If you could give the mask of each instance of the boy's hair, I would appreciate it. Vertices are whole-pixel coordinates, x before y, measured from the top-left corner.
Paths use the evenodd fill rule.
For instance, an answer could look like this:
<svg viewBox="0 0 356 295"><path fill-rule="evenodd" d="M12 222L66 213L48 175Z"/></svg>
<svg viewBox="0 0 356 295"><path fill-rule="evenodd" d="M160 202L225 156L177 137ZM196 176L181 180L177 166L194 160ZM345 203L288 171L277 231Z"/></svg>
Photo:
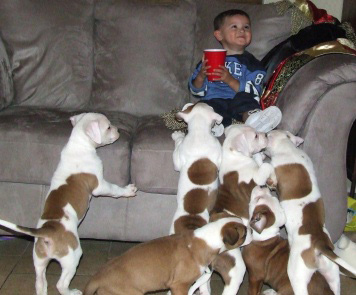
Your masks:
<svg viewBox="0 0 356 295"><path fill-rule="evenodd" d="M237 15L241 15L246 16L250 21L250 18L248 14L245 11L237 9L232 9L230 10L229 10L222 12L215 17L214 22L214 31L219 30L223 24L224 22L226 17L229 17Z"/></svg>

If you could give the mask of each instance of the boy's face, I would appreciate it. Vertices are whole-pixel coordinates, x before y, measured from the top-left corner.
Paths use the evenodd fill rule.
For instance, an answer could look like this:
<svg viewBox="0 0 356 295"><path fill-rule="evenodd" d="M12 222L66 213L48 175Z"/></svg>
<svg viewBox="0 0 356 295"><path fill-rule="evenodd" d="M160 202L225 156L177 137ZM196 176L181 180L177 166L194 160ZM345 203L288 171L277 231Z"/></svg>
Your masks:
<svg viewBox="0 0 356 295"><path fill-rule="evenodd" d="M224 48L228 51L227 54L243 53L244 49L250 44L252 36L251 28L249 19L243 15L235 15L230 17L226 17L223 24L219 30L214 31L214 35L218 41L222 44Z"/></svg>

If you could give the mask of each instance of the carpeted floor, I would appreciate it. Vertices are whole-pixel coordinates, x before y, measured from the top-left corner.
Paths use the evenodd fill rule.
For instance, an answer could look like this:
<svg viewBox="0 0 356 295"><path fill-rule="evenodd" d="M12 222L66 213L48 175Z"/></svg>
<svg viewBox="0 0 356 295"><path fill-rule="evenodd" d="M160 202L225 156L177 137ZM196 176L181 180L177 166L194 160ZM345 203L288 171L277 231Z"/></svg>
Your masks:
<svg viewBox="0 0 356 295"><path fill-rule="evenodd" d="M32 253L33 243L31 239L23 238L11 238L8 240L0 239L0 295L35 295L35 277L32 259ZM82 246L84 254L77 271L76 275L71 283L71 287L82 290L89 279L99 268L103 264L110 259L121 254L137 243L110 241L82 240ZM58 281L61 270L59 264L55 262L51 262L47 270L48 287L48 295L57 295L58 293L55 287L57 281ZM356 280L354 280L341 276L341 295L351 295L356 294ZM220 277L214 273L212 281L212 294L217 295L222 293L223 283ZM238 294L247 294L247 280L246 276ZM150 293L151 294L166 294L166 292ZM355 237L356 242L356 232Z"/></svg>

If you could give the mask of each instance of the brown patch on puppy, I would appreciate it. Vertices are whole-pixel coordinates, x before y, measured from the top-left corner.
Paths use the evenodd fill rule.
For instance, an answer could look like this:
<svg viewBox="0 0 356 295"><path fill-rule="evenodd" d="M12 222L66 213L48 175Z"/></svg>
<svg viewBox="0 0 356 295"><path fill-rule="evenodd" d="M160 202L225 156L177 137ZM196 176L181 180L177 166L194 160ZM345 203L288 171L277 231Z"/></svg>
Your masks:
<svg viewBox="0 0 356 295"><path fill-rule="evenodd" d="M219 219L223 218L232 217L237 217L234 215L232 215L224 211L222 212L216 213L216 212L211 214L210 217L209 222L213 222Z"/></svg>
<svg viewBox="0 0 356 295"><path fill-rule="evenodd" d="M287 164L276 167L275 171L277 178L277 190L281 201L286 200L297 199L302 198L310 194L312 190L312 185L309 174L305 167L300 164Z"/></svg>
<svg viewBox="0 0 356 295"><path fill-rule="evenodd" d="M315 250L331 252L335 260L336 256L332 251L334 247L327 234L323 230L325 219L324 206L321 198L314 202L310 203L306 205L303 209L303 221L298 233L301 235L311 235L311 247L303 251L301 255L305 263L308 267L313 268L317 267L316 264L316 255Z"/></svg>
<svg viewBox="0 0 356 295"><path fill-rule="evenodd" d="M198 188L191 190L184 196L184 210L191 214L197 214L201 213L207 208L208 204L208 200L209 196L208 195L208 191L203 189Z"/></svg>
<svg viewBox="0 0 356 295"><path fill-rule="evenodd" d="M264 282L265 283L271 286L278 294L289 295L293 295L294 293L288 277L287 270L288 261L290 253L290 248L287 240L285 240L280 237L276 237L263 241L252 241L249 245L245 246L242 254L249 276L249 287L248 294L260 294ZM315 272L312 277L308 285L308 290L310 295L330 295L334 294L323 276L319 272Z"/></svg>
<svg viewBox="0 0 356 295"><path fill-rule="evenodd" d="M100 289L99 294L145 294L150 291L159 290L170 288L173 294L187 294L192 283L201 276L201 266L208 266L218 253L219 248L215 250L209 247L205 241L194 236L193 231L188 231L182 234L177 234L156 239L138 245L128 250L122 255L111 260L103 266L99 272L92 277L85 289L84 294L88 293L92 294Z"/></svg>
<svg viewBox="0 0 356 295"><path fill-rule="evenodd" d="M235 222L229 222L224 225L221 230L221 236L224 243L227 249L233 249L238 247L243 244L246 238L247 233L246 231L246 227L242 224Z"/></svg>
<svg viewBox="0 0 356 295"><path fill-rule="evenodd" d="M252 179L249 183L242 182L238 184L239 176L238 172L234 171L226 174L223 178L223 183L219 187L217 199L214 207L211 213L219 213L224 211L224 209L238 216L245 218L249 218L249 205L251 193L256 184Z"/></svg>
<svg viewBox="0 0 356 295"><path fill-rule="evenodd" d="M268 206L264 205L259 205L257 206L256 206L252 215L250 224L253 229L260 233L265 229L271 226L275 223L275 216L274 214ZM260 223L258 222L262 222L262 224L257 226L256 228L253 226Z"/></svg>
<svg viewBox="0 0 356 295"><path fill-rule="evenodd" d="M230 284L231 278L228 274L230 270L234 267L236 263L234 258L225 252L220 254L216 257L216 258L212 263L212 265L213 269L217 271L223 278L225 284L228 285Z"/></svg>
<svg viewBox="0 0 356 295"><path fill-rule="evenodd" d="M89 204L89 198L92 192L98 185L98 180L96 176L92 174L86 173L80 173L72 175L66 179L67 183L62 185L55 190L51 191L49 195L46 200L43 213L40 219L49 220L60 219L64 216L64 212L63 208L68 204L72 206L76 212L79 220L83 218L88 208Z"/></svg>
<svg viewBox="0 0 356 295"><path fill-rule="evenodd" d="M176 233L180 233L187 230L194 230L203 226L208 223L200 216L196 215L186 215L178 218L174 223L175 234Z"/></svg>
<svg viewBox="0 0 356 295"><path fill-rule="evenodd" d="M207 185L213 182L217 179L218 174L218 170L216 165L210 160L208 158L204 158L196 161L189 167L188 172L188 176L192 183L200 185Z"/></svg>
<svg viewBox="0 0 356 295"><path fill-rule="evenodd" d="M60 222L56 221L49 221L44 223L42 227L36 230L36 234L46 237L40 238L39 237L34 247L36 253L38 257L43 258L50 256L54 256L63 257L67 255L70 247L73 250L77 248L79 244L77 237L71 232L66 230L64 226Z"/></svg>
<svg viewBox="0 0 356 295"><path fill-rule="evenodd" d="M194 103L193 105L192 105L188 107L183 111L181 111L175 114L175 119L178 121L183 121L183 119L180 115L180 113L189 114L192 110L195 105Z"/></svg>

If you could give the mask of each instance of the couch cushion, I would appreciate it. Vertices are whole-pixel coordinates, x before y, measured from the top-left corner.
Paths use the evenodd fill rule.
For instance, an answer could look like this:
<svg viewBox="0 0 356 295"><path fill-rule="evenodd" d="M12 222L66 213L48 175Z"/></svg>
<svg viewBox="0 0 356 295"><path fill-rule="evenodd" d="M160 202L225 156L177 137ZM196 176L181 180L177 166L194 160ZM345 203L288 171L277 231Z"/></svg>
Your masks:
<svg viewBox="0 0 356 295"><path fill-rule="evenodd" d="M172 157L174 148L174 143L171 138L172 130L169 130L164 124L162 118L155 116L147 116L141 118L138 128L134 134L131 165L131 173L132 181L140 190L144 192L164 194L176 194L178 182L179 173L174 170L173 161Z"/></svg>
<svg viewBox="0 0 356 295"><path fill-rule="evenodd" d="M14 94L13 83L11 69L7 53L2 40L0 37L0 110L6 107L12 102Z"/></svg>
<svg viewBox="0 0 356 295"><path fill-rule="evenodd" d="M8 50L11 64L16 95L15 104L48 107L83 108L88 103L91 91L93 66L93 44L92 40L93 30L93 0L74 1L70 0L57 1L53 0L44 1L38 0L29 1L17 0L0 0L0 33Z"/></svg>
<svg viewBox="0 0 356 295"><path fill-rule="evenodd" d="M251 20L252 32L252 42L247 48L257 59L261 59L275 46L290 36L291 30L291 18L289 14L279 15L277 12L275 4L267 4L263 5L251 4L243 4L231 3L231 1L226 0L215 1L217 0L197 0L197 14L196 39L194 59L196 63L201 59L203 50L206 48L220 48L221 46L216 40L213 35L213 20L219 13L229 9L239 9L243 10L249 14Z"/></svg>
<svg viewBox="0 0 356 295"><path fill-rule="evenodd" d="M194 42L195 8L192 1L181 1L107 0L96 1L95 10L95 65L92 106L98 109L120 110L137 115L146 115L159 114L177 107L181 107L188 99L187 83L190 73Z"/></svg>
<svg viewBox="0 0 356 295"><path fill-rule="evenodd" d="M78 113L55 110L36 109L27 107L10 107L0 113L0 132L1 136L0 147L0 168L0 181L39 184L49 184L53 174L59 162L61 150L68 140L72 127L68 117ZM107 113L108 117L114 125L118 126L121 134L120 138L113 144L99 149L98 153L104 164L104 175L108 181L121 185L125 185L129 182L130 150L131 133L136 126L136 119L130 115L117 113Z"/></svg>

